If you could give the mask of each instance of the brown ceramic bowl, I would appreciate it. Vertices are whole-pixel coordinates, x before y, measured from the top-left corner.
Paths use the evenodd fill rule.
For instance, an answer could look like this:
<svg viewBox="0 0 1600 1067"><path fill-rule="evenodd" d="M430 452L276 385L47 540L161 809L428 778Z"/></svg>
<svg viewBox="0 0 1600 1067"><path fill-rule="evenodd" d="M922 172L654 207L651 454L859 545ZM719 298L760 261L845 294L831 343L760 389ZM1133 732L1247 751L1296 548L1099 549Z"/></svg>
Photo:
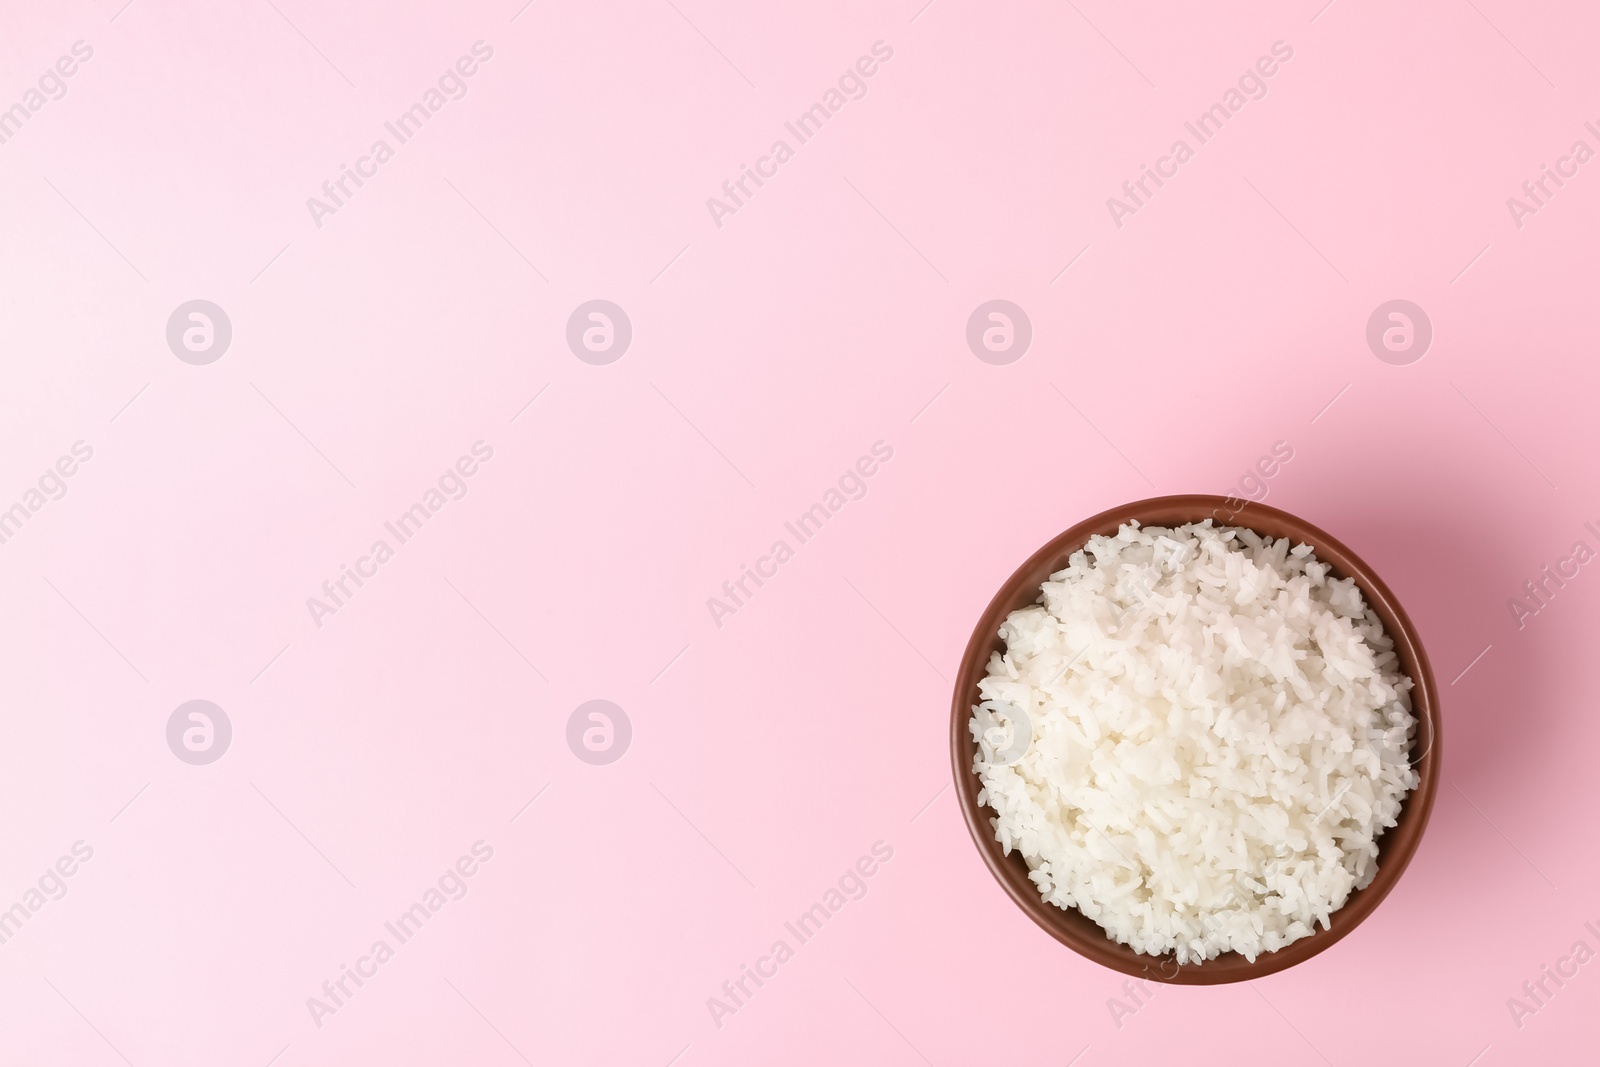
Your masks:
<svg viewBox="0 0 1600 1067"><path fill-rule="evenodd" d="M1035 552L1004 584L981 616L964 653L954 688L951 725L951 751L956 790L967 826L987 866L1014 902L1048 934L1085 957L1123 973L1174 984L1215 984L1248 980L1281 971L1323 951L1348 934L1380 904L1407 867L1429 819L1439 779L1440 755L1438 693L1425 651L1410 619L1383 581L1347 547L1312 524L1275 508L1207 494L1158 497L1122 505L1080 522ZM1397 824L1380 838L1377 877L1331 916L1331 929L1321 929L1277 951L1262 953L1253 963L1235 952L1180 966L1174 957L1142 954L1110 938L1102 928L1075 909L1063 909L1042 899L1019 852L1004 855L989 823L996 813L976 801L981 782L971 770L976 746L967 727L991 653L1004 650L997 629L1009 612L1036 603L1042 583L1093 535L1114 533L1124 522L1136 519L1144 526L1176 526L1209 518L1221 525L1245 527L1264 535L1307 543L1338 577L1352 577L1394 641L1404 672L1413 680L1412 701L1418 726L1410 757L1421 780L1404 802Z"/></svg>

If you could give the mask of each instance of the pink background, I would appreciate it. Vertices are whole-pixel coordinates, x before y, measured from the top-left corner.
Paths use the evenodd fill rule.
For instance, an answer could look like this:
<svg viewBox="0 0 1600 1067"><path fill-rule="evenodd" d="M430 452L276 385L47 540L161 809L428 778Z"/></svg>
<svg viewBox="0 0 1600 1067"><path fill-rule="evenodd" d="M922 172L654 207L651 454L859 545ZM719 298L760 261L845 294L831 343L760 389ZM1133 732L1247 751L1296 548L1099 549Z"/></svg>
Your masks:
<svg viewBox="0 0 1600 1067"><path fill-rule="evenodd" d="M1429 1063L1589 1063L1600 962L1518 1020L1506 1003L1600 921L1600 862L1593 852L1597 574L1588 566L1520 630L1506 603L1600 521L1592 360L1600 163L1589 163L1519 228L1505 203L1600 120L1595 15L1580 3L1245 3L1200 12L1145 4L566 2L440 4L73 2L4 9L0 108L16 103L79 39L94 55L0 150L3 219L0 509L17 502L78 439L94 456L0 549L1 909L17 902L80 839L94 854L0 949L0 1062L102 1065L968 1063ZM1320 958L1251 986L1164 989L1130 1016L1122 978L1060 948L1012 907L977 857L948 788L947 686L976 616L1000 581L1039 544L1090 512L1156 492L1228 492L1280 440L1294 449L1266 499L1330 530L1375 565L1413 614L1445 691L1445 773L1431 827L1406 877L1370 921ZM480 439L494 459L321 628L305 604ZM1267 86L1119 229L1105 204L1279 40L1294 50ZM494 58L320 228L305 204L480 39ZM705 204L879 41L894 51L854 99L719 228ZM894 458L720 628L705 606L880 439ZM480 839L494 858L320 1028L306 1005ZM1368 315L1397 297L1420 304L1436 334L1420 362L1381 362L1364 341ZM167 748L167 717L193 698L222 706L235 734L223 759L192 767ZM989 366L966 346L967 316L991 298L1023 307L1034 339L1019 362ZM211 365L181 363L164 338L172 309L200 297L227 311L233 344ZM634 339L612 365L582 363L564 341L572 310L597 297L626 309ZM592 767L567 747L567 717L591 698L619 704L634 730L623 759ZM894 854L808 945L784 930L879 840ZM797 952L719 1028L706 1002L783 937Z"/></svg>

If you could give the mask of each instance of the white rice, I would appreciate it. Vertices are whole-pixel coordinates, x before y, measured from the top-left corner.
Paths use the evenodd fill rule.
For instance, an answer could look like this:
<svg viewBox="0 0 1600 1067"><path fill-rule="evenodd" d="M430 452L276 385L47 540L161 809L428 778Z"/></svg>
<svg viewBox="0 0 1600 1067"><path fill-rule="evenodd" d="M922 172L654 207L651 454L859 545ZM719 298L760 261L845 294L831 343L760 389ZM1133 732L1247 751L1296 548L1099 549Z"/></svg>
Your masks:
<svg viewBox="0 0 1600 1067"><path fill-rule="evenodd" d="M1013 612L999 628L1007 650L992 656L970 727L979 748L972 767L984 786L978 798L999 813L991 822L1005 851L1020 850L1045 901L1081 912L1136 951L1194 962L1234 950L1252 960L1308 935L1376 875L1377 841L1419 779L1407 758L1415 726L1409 690L1390 639L1351 579L1334 579L1309 547L1207 522L1170 529L1125 524L1114 537L1095 536L1043 585L1039 604Z"/></svg>

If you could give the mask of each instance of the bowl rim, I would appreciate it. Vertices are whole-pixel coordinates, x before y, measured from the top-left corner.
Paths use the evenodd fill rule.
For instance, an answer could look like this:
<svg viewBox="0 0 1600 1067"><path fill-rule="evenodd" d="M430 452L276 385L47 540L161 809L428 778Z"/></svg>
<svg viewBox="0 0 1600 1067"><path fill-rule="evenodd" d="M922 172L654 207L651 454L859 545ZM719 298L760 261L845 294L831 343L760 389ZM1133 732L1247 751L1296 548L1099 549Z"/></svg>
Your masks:
<svg viewBox="0 0 1600 1067"><path fill-rule="evenodd" d="M1035 551L1002 584L980 616L962 655L951 695L951 766L963 819L984 863L1015 904L1048 934L1077 953L1118 972L1162 983L1204 985L1243 981L1276 973L1321 953L1341 940L1378 907L1410 864L1430 817L1440 778L1439 693L1425 649L1409 616L1376 572L1343 543L1307 520L1265 504L1210 494L1180 494L1132 500L1079 521ZM1413 681L1413 713L1419 722L1413 753L1426 732L1428 743L1415 763L1419 784L1404 798L1397 823L1379 838L1378 871L1368 887L1355 891L1330 918L1331 925L1278 950L1260 954L1253 963L1233 951L1199 963L1178 964L1174 955L1144 955L1117 941L1079 911L1046 903L1030 880L1020 851L1005 855L988 822L995 812L976 801L981 782L970 768L977 747L966 728L991 652L1004 646L996 631L1010 611L1035 602L1039 586L1094 534L1112 534L1126 522L1137 519L1141 526L1172 526L1212 518L1218 526L1240 526L1274 538L1287 535L1308 544L1337 577L1352 577L1394 641L1402 666Z"/></svg>

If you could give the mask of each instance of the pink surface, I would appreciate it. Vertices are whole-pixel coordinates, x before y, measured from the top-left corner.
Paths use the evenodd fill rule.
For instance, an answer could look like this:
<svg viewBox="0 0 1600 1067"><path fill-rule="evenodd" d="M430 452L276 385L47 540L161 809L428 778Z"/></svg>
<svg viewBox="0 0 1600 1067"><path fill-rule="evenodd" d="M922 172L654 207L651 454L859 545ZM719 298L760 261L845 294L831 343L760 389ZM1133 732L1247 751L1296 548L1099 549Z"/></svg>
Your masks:
<svg viewBox="0 0 1600 1067"><path fill-rule="evenodd" d="M0 509L20 505L0 547L2 908L20 904L0 951L0 1062L105 1065L968 1063L1588 1063L1600 983L1600 862L1592 851L1596 570L1571 553L1600 547L1594 440L1594 242L1600 211L1595 14L1579 3L1245 3L1192 13L1121 4L559 2L416 5L80 1L6 13L0 39L3 204ZM1249 471L1281 441L1294 455L1264 484L1268 500L1329 530L1376 566L1417 621L1444 688L1445 774L1431 827L1407 875L1371 920L1320 958L1252 986L1159 989L1148 1001L1030 925L978 861L947 785L947 684L979 609L1020 559L1081 516L1147 494L1253 490ZM1368 318L1390 300L1413 301L1433 326L1427 352L1368 347ZM232 323L226 351L169 347L167 320L190 300L212 301ZM1022 308L1032 340L1018 360L1001 320L967 319L992 299ZM620 359L605 320L568 319L593 299L624 308L633 334ZM1577 575L1518 615L1507 603L1564 558ZM233 736L202 736L174 709L196 699L223 709ZM832 901L839 908L804 944L784 924ZM838 507L804 544L786 527L817 503ZM803 142L787 126L820 102L828 119ZM387 127L418 102L427 119L403 142ZM1202 141L1187 126L1219 102L1227 121ZM772 975L734 1000L722 987L758 965ZM386 527L419 502L426 520L403 541ZM404 940L388 927L416 903L428 918Z"/></svg>

